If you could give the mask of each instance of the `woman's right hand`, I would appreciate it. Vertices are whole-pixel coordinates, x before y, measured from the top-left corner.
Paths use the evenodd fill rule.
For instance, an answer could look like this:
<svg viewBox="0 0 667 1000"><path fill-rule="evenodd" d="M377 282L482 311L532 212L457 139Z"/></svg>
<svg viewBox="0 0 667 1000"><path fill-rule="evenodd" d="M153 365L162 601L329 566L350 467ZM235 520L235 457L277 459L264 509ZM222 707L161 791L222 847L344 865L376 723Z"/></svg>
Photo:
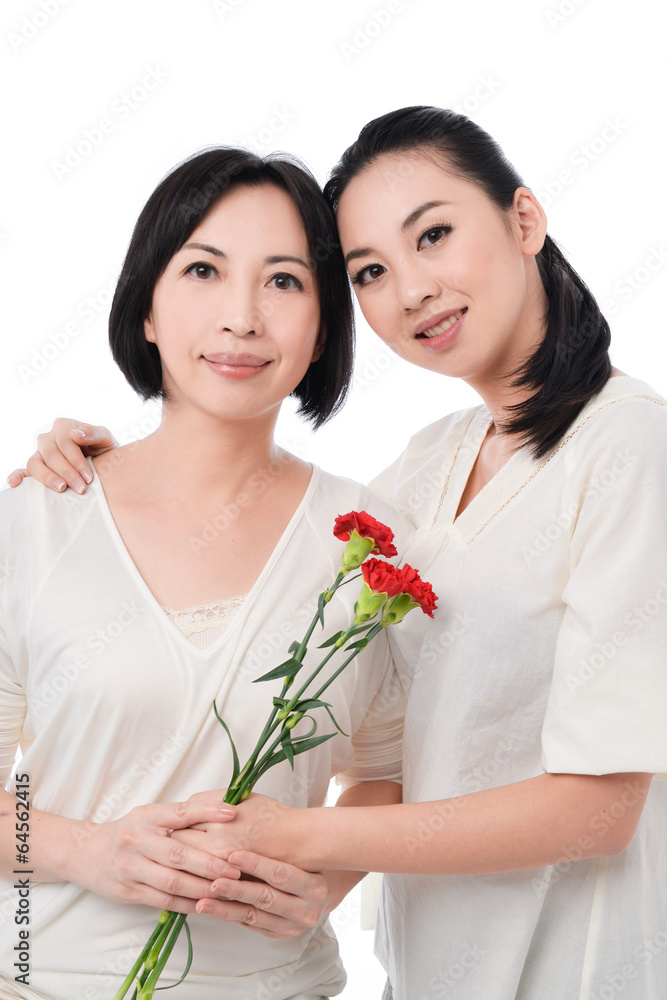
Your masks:
<svg viewBox="0 0 667 1000"><path fill-rule="evenodd" d="M134 808L119 820L102 823L78 823L68 829L76 843L76 848L63 854L61 877L108 899L128 903L138 903L182 913L193 913L198 900L210 895L211 882L224 876L238 877L238 870L220 858L170 838L171 832L202 823L223 822L234 815L234 807L225 806L219 801L210 805L194 802L153 804Z"/></svg>
<svg viewBox="0 0 667 1000"><path fill-rule="evenodd" d="M11 487L17 487L26 476L31 476L55 492L63 492L68 486L78 494L85 493L87 483L92 482L93 474L84 456L97 456L118 445L107 427L91 425L68 418L56 418L51 431L37 436L37 450L28 461L27 468L14 470L7 479Z"/></svg>

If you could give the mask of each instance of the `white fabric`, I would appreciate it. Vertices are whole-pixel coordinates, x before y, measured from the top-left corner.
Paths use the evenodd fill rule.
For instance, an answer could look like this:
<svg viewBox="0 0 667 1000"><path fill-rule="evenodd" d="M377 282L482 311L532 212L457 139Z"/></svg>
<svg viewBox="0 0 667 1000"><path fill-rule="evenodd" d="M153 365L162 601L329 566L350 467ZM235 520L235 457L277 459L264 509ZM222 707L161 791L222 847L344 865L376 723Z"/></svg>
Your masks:
<svg viewBox="0 0 667 1000"><path fill-rule="evenodd" d="M82 499L55 495L30 479L19 490L0 493L0 551L5 565L0 605L0 772L3 785L9 777L18 741L23 755L19 770L30 775L32 807L77 819L111 821L144 802L184 800L197 791L224 787L232 771L229 744L211 709L213 698L234 735L242 762L250 753L281 682L252 685L252 680L287 658L289 644L301 637L312 616L317 593L335 577L344 545L331 534L335 516L362 508L400 532L399 517L366 488L315 469L308 491L263 571L224 636L210 649L197 649L168 618L142 580L118 534L97 478ZM69 884L35 884L31 893L31 989L41 996L63 1000L102 1000L112 996L156 921L157 913L149 907L115 904ZM282 999L300 994L338 995L345 980L333 934L327 922L297 938L274 941L240 926L190 916L195 954L193 969L182 992L191 1000ZM362 736L365 764L386 778L400 778L402 695L383 633L339 678L326 695L341 729ZM256 790L299 806L323 804L331 775L355 765L353 741L340 735L296 759L293 776L286 761L267 772ZM13 922L18 892L5 880L0 893L0 974L12 982L18 929ZM327 632L343 628L351 621L356 585L351 583L328 605ZM185 942L180 941L167 969L177 979L185 963ZM316 631L305 666L319 662ZM319 713L319 733L334 731L325 713Z"/></svg>
<svg viewBox="0 0 667 1000"><path fill-rule="evenodd" d="M412 662L414 678L404 725L404 801L438 800L526 779L543 772L601 773L667 770L667 405L644 382L617 376L587 406L555 453L538 462L519 450L456 519L463 489L491 420L485 406L451 415L417 434L403 455L373 486L415 521L418 531L404 558L421 569L440 597L434 628L420 616L409 616L407 628L390 637L398 662ZM626 853L582 861L580 845L562 845L570 860L554 867L509 874L461 877L386 876L377 947L391 979L394 1000L631 1000L663 1000L667 995L667 781L653 780L639 830ZM590 824L593 843L634 799L630 783L621 800ZM429 835L426 829L415 831L415 843Z"/></svg>
<svg viewBox="0 0 667 1000"><path fill-rule="evenodd" d="M187 638L197 647L203 649L208 648L216 643L233 621L236 614L244 600L246 595L237 595L230 598L182 609L174 609L161 604L162 609L181 632Z"/></svg>

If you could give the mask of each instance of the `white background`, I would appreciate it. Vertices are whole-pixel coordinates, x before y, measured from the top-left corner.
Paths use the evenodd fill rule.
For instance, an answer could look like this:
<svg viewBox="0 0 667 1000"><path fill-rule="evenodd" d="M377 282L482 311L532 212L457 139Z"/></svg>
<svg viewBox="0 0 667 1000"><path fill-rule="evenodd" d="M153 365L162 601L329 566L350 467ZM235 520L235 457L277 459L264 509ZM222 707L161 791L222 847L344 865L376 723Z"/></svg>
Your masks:
<svg viewBox="0 0 667 1000"><path fill-rule="evenodd" d="M107 350L105 324L112 290L138 211L162 176L182 158L210 144L244 144L263 152L282 148L300 155L323 183L329 169L366 121L395 107L429 103L463 110L495 136L546 207L551 231L599 298L613 327L613 363L667 394L667 353L662 301L667 271L664 20L656 0L487 0L453 4L440 0L338 0L334 3L311 0L67 0L9 0L0 11L2 126L0 249L2 365L0 369L0 479L32 452L34 435L60 413L110 425L122 441L152 431L160 417L155 404L141 405L114 367ZM413 431L447 412L478 401L467 387L412 368L390 354L360 320L357 379L346 412L314 436L286 409L280 424L280 442L333 471L366 480L396 456ZM352 973L345 1000L377 996L382 976L370 957L370 932L358 932L353 902L336 919ZM67 151L84 141L79 162ZM86 148L86 131L101 141Z"/></svg>

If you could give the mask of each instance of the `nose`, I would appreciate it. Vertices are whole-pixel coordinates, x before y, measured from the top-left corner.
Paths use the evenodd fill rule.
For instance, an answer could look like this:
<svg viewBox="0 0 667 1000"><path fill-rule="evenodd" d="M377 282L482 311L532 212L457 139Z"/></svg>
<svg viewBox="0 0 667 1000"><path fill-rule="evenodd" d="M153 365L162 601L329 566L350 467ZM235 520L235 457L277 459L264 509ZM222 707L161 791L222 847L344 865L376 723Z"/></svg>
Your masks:
<svg viewBox="0 0 667 1000"><path fill-rule="evenodd" d="M395 276L398 297L401 307L406 310L413 310L417 309L430 298L436 298L440 292L440 286L435 276L426 263L416 259L408 257L401 260Z"/></svg>
<svg viewBox="0 0 667 1000"><path fill-rule="evenodd" d="M249 281L237 280L227 281L221 291L216 321L216 327L219 332L230 333L238 337L261 334L263 329L263 317L255 296L253 284Z"/></svg>

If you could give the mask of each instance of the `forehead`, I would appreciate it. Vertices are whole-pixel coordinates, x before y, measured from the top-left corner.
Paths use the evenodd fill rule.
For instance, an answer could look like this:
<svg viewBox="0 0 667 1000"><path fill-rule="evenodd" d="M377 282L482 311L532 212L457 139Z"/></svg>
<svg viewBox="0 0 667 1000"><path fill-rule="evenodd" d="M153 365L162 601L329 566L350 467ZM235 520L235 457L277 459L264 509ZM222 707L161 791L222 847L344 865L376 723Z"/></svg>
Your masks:
<svg viewBox="0 0 667 1000"><path fill-rule="evenodd" d="M223 193L211 206L192 232L201 235L208 231L221 230L230 238L242 235L275 238L282 234L286 239L306 241L306 234L298 209L289 194L283 189L273 184L250 185L239 183Z"/></svg>
<svg viewBox="0 0 667 1000"><path fill-rule="evenodd" d="M338 222L343 243L350 239L363 228L380 224L400 226L417 207L436 201L446 206L453 205L491 203L481 188L475 183L452 172L437 152L408 152L382 154L351 180L341 196L338 207Z"/></svg>

